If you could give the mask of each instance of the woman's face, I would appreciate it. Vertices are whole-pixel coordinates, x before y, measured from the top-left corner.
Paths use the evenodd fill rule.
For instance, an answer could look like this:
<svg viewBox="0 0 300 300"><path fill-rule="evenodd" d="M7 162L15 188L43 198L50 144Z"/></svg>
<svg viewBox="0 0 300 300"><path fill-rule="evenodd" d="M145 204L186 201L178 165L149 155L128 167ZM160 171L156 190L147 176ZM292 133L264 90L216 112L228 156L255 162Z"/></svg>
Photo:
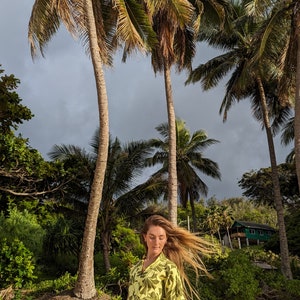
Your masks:
<svg viewBox="0 0 300 300"><path fill-rule="evenodd" d="M162 251L167 241L167 238L165 230L162 227L153 225L151 227L150 225L148 232L144 235L144 239L147 245L148 250L147 254L148 258L153 257L157 257Z"/></svg>

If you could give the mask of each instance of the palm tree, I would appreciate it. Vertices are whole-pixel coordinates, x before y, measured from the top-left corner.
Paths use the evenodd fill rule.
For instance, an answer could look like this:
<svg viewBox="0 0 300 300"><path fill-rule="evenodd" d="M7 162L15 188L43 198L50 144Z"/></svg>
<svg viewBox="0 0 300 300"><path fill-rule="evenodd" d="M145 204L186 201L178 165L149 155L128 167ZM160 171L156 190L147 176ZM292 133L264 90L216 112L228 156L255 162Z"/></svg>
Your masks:
<svg viewBox="0 0 300 300"><path fill-rule="evenodd" d="M137 209L145 204L146 199L142 199L141 194L145 189L134 185L136 179L141 173L145 166L144 165L145 158L150 154L150 148L147 142L142 141L136 142L131 142L122 146L120 142L117 138L115 140L110 142L108 159L101 204L99 216L99 226L103 248L103 255L106 271L108 272L111 267L109 258L109 254L111 246L111 238L113 229L116 227L116 221L119 216L132 216L135 210L128 211L121 209L125 206L132 207L133 205ZM96 152L99 146L98 136L97 133L94 137L92 144L93 147Z"/></svg>
<svg viewBox="0 0 300 300"><path fill-rule="evenodd" d="M269 48L268 45L274 45L278 44L278 33L280 32L282 36L283 47L278 47L278 52L281 54L279 64L282 72L278 86L279 92L282 96L283 105L291 100L284 96L286 89L291 89L294 95L294 101L291 102L295 104L294 132L295 156L296 168L299 190L300 188L300 46L300 34L299 30L300 18L300 4L298 0L293 0L289 1L285 0L270 1L266 0L258 1L251 0L248 4L248 9L252 15L259 17L267 11L270 12L270 16L264 29L259 50L258 57L262 55L268 55Z"/></svg>
<svg viewBox="0 0 300 300"><path fill-rule="evenodd" d="M72 203L73 209L82 214L84 214L88 205L95 166L97 153L93 154L88 153L80 147L72 145L54 145L48 155L52 160L57 161L63 162L64 168L66 170L68 183L64 186L64 195L62 199L67 205Z"/></svg>
<svg viewBox="0 0 300 300"><path fill-rule="evenodd" d="M54 225L49 227L45 236L43 245L44 253L45 257L54 257L60 254L71 254L75 255L78 260L79 258L82 239L82 230L83 232L82 224L84 223L79 222L77 218L72 218L72 219L60 216L56 221Z"/></svg>
<svg viewBox="0 0 300 300"><path fill-rule="evenodd" d="M232 212L230 208L225 206L221 206L222 220L222 224L226 229L226 231L228 238L230 248L233 249L232 243L229 230L231 227L233 223L233 221Z"/></svg>
<svg viewBox="0 0 300 300"><path fill-rule="evenodd" d="M196 217L194 204L199 198L200 194L207 196L208 188L204 181L200 177L198 171L213 178L218 179L221 177L217 163L203 156L203 152L206 148L218 142L217 140L209 139L203 130L198 130L191 135L185 125L184 121L177 119L176 122L176 138L177 144L176 148L177 174L180 200L183 208L187 208L188 201L190 203L193 221L193 230L196 231ZM153 166L157 164L162 164L162 166L155 174L155 176L159 175L162 179L167 172L169 161L168 157L169 155L169 131L167 122L156 127L159 133L163 136L164 140L158 139L154 139L150 141L150 145L158 150L153 156L147 160L147 166Z"/></svg>
<svg viewBox="0 0 300 300"><path fill-rule="evenodd" d="M213 0L205 1L199 1L177 0L170 1L162 0L158 1L148 0L143 0L146 4L148 13L151 20L158 39L158 43L152 50L152 66L155 73L160 72L164 74L165 91L166 97L169 134L168 193L169 218L172 223L177 224L177 196L178 192L177 181L176 158L176 118L172 92L171 67L175 64L178 71L191 67L191 61L195 54L195 40L200 24L200 17L204 10L204 6L207 6L207 12L213 10L221 20L224 16L224 9L220 3L224 3L224 1Z"/></svg>
<svg viewBox="0 0 300 300"><path fill-rule="evenodd" d="M107 273L111 268L109 256L111 245L111 237L113 229L116 227L118 217L124 216L129 217L142 210L149 197L144 197L148 185L144 184L135 186L135 180L144 168L144 163L145 159L150 153L150 148L148 143L143 141L131 142L122 146L117 137L112 141L110 138L108 157L101 203L99 213L98 231L100 232L102 245L104 262ZM86 153L85 150L75 146L69 145L54 146L49 155L52 159L59 160L63 162L66 169L70 168L72 170L76 167L76 174L66 189L65 199L74 202L74 201L88 203L88 196L93 180L93 169L88 165L94 165L96 161L99 145L99 134L97 129L91 143L93 153Z"/></svg>
<svg viewBox="0 0 300 300"><path fill-rule="evenodd" d="M146 50L149 42L153 41L153 33L148 19L138 4L125 1L118 1L112 2L91 0L79 1L57 1L35 0L30 19L28 36L33 57L37 51L37 43L42 54L46 44L58 30L60 24L63 23L72 35L79 36L87 43L93 65L97 91L100 129L99 134L99 145L96 164L86 220L77 280L74 291L75 295L83 299L90 299L96 295L94 276L94 247L98 215L102 193L108 154L109 136L109 126L108 103L105 80L103 69L103 64L110 65L112 51L117 45L118 39L125 42L125 46L129 53L135 46ZM138 19L139 24L135 24Z"/></svg>
<svg viewBox="0 0 300 300"><path fill-rule="evenodd" d="M221 245L222 244L222 240L221 236L220 231L222 224L222 211L221 207L217 205L213 205L206 210L204 222L206 226L207 226L210 232L213 241L213 236L216 232L218 234L218 238Z"/></svg>
<svg viewBox="0 0 300 300"><path fill-rule="evenodd" d="M149 10L151 19L153 23L153 27L157 35L159 43L152 51L152 65L155 72L163 72L164 76L165 90L169 128L168 183L168 205L169 219L173 224L177 224L177 181L176 158L176 146L175 111L172 92L171 71L171 66L176 62L181 69L189 63L194 51L192 42L194 38L193 33L189 28L193 28L194 14L194 7L188 0L180 1L176 0L174 1L149 1L153 5ZM180 47L179 45L188 45L187 48Z"/></svg>
<svg viewBox="0 0 300 300"><path fill-rule="evenodd" d="M75 295L83 299L89 299L95 296L96 292L94 276L94 262L93 258L94 254L94 244L96 233L97 221L102 191L108 151L108 134L109 130L108 115L108 102L102 64L109 57L107 47L103 47L100 55L97 32L92 1L83 1L82 6L77 10L81 13L81 17L86 17L86 22L83 23L83 29L87 29L88 38L94 70L97 89L100 124L101 129L100 133L101 147L99 147L98 158L96 165L93 184L91 189L89 205L83 239L80 259L79 264L78 277L74 291ZM72 6L67 7L56 5L54 0L53 3L37 0L34 5L29 25L29 39L31 43L32 54L36 52L35 42L39 42L41 50L56 31L61 19L65 23L67 28L72 34L76 33L76 25L75 18L72 14L76 12Z"/></svg>
<svg viewBox="0 0 300 300"><path fill-rule="evenodd" d="M281 124L285 122L290 112L290 108L286 102L285 107L281 106L277 95L274 91L276 86L276 79L273 74L278 75L279 71L274 62L266 57L256 60L256 52L260 35L260 29L263 24L250 17L246 16L245 8L243 3L236 4L236 1L232 1L236 13L233 17L232 25L226 31L220 32L216 32L214 28L209 28L199 36L201 41L205 40L211 45L228 51L211 60L192 71L188 79L187 83L201 81L205 90L213 87L232 69L234 69L230 78L227 84L226 94L224 98L219 112L223 113L224 121L226 120L228 111L232 104L241 100L250 98L253 108L254 116L261 122L263 127L266 131L271 165L274 196L274 201L277 213L280 238L282 265L282 272L288 278L292 278L288 254L288 247L284 219L284 211L281 194L277 166L273 136L277 131ZM275 47L269 50L276 57ZM271 126L270 118L274 118Z"/></svg>

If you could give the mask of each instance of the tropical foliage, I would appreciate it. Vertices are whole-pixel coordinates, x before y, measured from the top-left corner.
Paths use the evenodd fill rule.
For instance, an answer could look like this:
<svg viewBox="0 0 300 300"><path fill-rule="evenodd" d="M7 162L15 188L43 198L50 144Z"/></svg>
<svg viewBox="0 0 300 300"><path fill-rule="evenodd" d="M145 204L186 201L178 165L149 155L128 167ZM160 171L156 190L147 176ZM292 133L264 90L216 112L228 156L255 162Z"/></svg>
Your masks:
<svg viewBox="0 0 300 300"><path fill-rule="evenodd" d="M21 104L21 100L16 92L19 82L13 75L0 77L0 226L5 229L0 233L0 287L18 289L26 287L27 292L35 282L41 291L71 289L81 299L89 299L97 295L97 287L125 300L129 267L144 254L136 233L145 218L154 212L168 215L171 221L190 228L189 217L190 212L193 220L192 230L207 234L218 247L217 253L205 261L214 279L203 277L197 288L202 299L296 299L300 298L299 283L300 276L299 249L299 190L295 184L299 177L300 142L299 57L299 1L174 1L53 1L35 0L29 24L29 39L33 56L40 50L41 54L62 23L70 33L81 38L91 56L95 74L100 126L92 143L93 153L88 153L74 145L54 146L50 154L53 161L45 161L37 150L31 148L28 139L14 135L19 125L33 117L31 111ZM204 90L215 87L225 75L230 75L220 110L225 121L232 105L242 100L250 100L253 114L266 132L269 149L271 167L245 173L238 183L248 199L239 198L225 199L199 199L207 196L207 187L201 174L217 179L221 178L217 163L205 157L202 151L219 141L208 138L204 131L200 130L190 134L182 120L176 120L172 94L171 67L176 66L178 71L191 68L197 42L204 42L223 51L220 55L191 71L187 83L200 81ZM108 104L103 66L112 66L113 55L119 46L124 46L124 59L136 48L151 55L154 72L163 72L168 110L168 123L161 124L156 128L164 138L122 144L118 138L109 139ZM236 249L231 242L229 248L222 246L224 237L235 219L254 221L278 227L278 234L259 248ZM295 155L285 164L277 166L273 136L285 128L284 142L295 141ZM151 177L140 184L135 184L135 180L140 177L145 166L156 166L160 167ZM257 261L266 263L274 269L267 273L254 265ZM290 116L295 102L295 116ZM168 207L164 204L163 198L168 198ZM20 293L19 299L27 298Z"/></svg>
<svg viewBox="0 0 300 300"><path fill-rule="evenodd" d="M200 174L201 173L216 179L220 179L221 175L219 171L218 164L210 159L204 156L203 151L210 146L216 144L218 141L214 139L209 139L206 133L202 130L198 130L191 135L188 129L187 129L184 121L177 119L176 122L176 149L177 175L179 190L179 199L183 208L187 208L187 204L190 203L193 221L193 230L197 231L194 203L199 200L200 195L207 196L208 188L203 179L201 179ZM147 159L147 165L152 166L158 164L162 167L152 176L157 177L162 179L166 178L169 167L169 128L167 122L155 127L164 139L152 139L149 144L156 149L157 149L152 157ZM169 190L164 192L169 193Z"/></svg>
<svg viewBox="0 0 300 300"><path fill-rule="evenodd" d="M153 31L148 19L140 3L134 1L124 2L119 0L115 3L104 1L68 1L61 5L56 1L50 1L36 0L33 7L29 23L29 29L28 34L32 55L36 55L38 45L42 54L46 45L57 31L62 22L66 28L73 36L79 36L87 46L88 52L91 56L97 92L97 100L99 115L99 145L90 196L81 252L77 282L74 292L76 296L89 299L96 295L94 276L94 252L97 222L103 188L108 155L109 137L108 99L106 89L103 66L112 64L112 53L122 41L128 53L135 48L145 50L150 46L154 39Z"/></svg>
<svg viewBox="0 0 300 300"><path fill-rule="evenodd" d="M257 58L257 54L260 46L260 42L263 38L262 29L268 21L270 16L268 10L258 18L254 18L247 13L248 1L231 1L234 13L231 17L230 25L225 27L223 31L217 31L215 26L209 24L199 35L199 40L206 42L212 46L226 51L206 63L201 65L192 71L186 83L194 83L200 81L205 90L209 89L217 85L224 76L230 71L232 71L231 76L226 84L227 88L220 109L220 113L223 113L223 119L226 120L228 112L234 103L247 98L251 101L253 114L256 119L261 123L266 132L271 166L271 178L273 186L273 198L277 213L279 227L282 261L282 271L288 278L292 278L288 255L288 245L285 232L284 211L277 166L276 155L273 137L281 126L289 117L291 102L291 88L289 85L284 91L284 96L286 101L284 107L277 88L277 82L280 78L281 74L278 64L280 59L280 54L277 47L283 47L282 38L274 47L270 48L267 56L262 55ZM277 33L278 38L282 32Z"/></svg>
<svg viewBox="0 0 300 300"><path fill-rule="evenodd" d="M257 171L252 171L244 173L242 177L238 182L239 186L244 190L243 195L254 201L255 203L260 204L265 204L270 206L274 206L274 195L270 168L263 168ZM280 182L280 187L282 194L283 202L286 207L296 205L299 201L299 192L297 182L297 177L295 167L295 165L286 163L278 165L278 169Z"/></svg>

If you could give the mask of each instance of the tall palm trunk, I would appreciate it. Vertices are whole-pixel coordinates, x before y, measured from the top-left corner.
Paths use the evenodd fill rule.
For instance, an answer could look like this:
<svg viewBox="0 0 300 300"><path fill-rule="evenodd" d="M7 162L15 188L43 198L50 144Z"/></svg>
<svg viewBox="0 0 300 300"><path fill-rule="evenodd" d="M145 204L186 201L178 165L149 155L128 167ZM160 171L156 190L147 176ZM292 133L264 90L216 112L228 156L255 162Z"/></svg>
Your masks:
<svg viewBox="0 0 300 300"><path fill-rule="evenodd" d="M109 253L110 248L112 231L111 227L112 221L112 217L113 213L111 208L109 206L110 201L107 199L102 199L102 205L103 205L101 221L102 225L101 226L101 237L102 241L103 259L106 273L107 271L108 273L111 268Z"/></svg>
<svg viewBox="0 0 300 300"><path fill-rule="evenodd" d="M296 28L295 33L296 31L297 47L297 57L296 78L296 85L295 106L294 127L294 131L295 153L296 171L298 182L298 186L300 191L300 12L299 10L296 14Z"/></svg>
<svg viewBox="0 0 300 300"><path fill-rule="evenodd" d="M285 226L284 215L284 211L280 189L280 185L278 172L276 158L274 143L269 119L269 115L263 86L262 81L260 76L257 76L257 81L259 89L261 104L263 115L264 124L266 131L269 151L271 166L271 171L273 186L275 207L276 209L278 222L279 232L280 249L281 261L281 270L284 276L289 279L292 279L292 274L290 266L289 257L288 245Z"/></svg>
<svg viewBox="0 0 300 300"><path fill-rule="evenodd" d="M198 231L197 230L196 212L195 211L195 203L194 199L190 198L191 211L192 215L193 231L194 232Z"/></svg>
<svg viewBox="0 0 300 300"><path fill-rule="evenodd" d="M102 194L104 180L107 161L109 140L108 102L102 62L98 46L96 30L93 9L92 0L85 0L85 11L88 25L90 46L96 84L97 92L100 124L99 137L99 144L98 153L94 176L89 203L84 232L77 279L74 290L74 294L81 299L92 299L96 294L94 275L94 248L98 216Z"/></svg>
<svg viewBox="0 0 300 300"><path fill-rule="evenodd" d="M169 63L165 61L164 66L164 74L165 88L167 107L168 120L169 130L169 150L168 179L168 204L169 220L175 225L177 225L177 170L176 147L176 121L175 110L173 100L171 78L171 68Z"/></svg>
<svg viewBox="0 0 300 300"><path fill-rule="evenodd" d="M109 258L110 240L110 231L108 230L103 230L101 237L102 235L103 253L103 258L105 267L105 271L108 272L111 268L110 260Z"/></svg>

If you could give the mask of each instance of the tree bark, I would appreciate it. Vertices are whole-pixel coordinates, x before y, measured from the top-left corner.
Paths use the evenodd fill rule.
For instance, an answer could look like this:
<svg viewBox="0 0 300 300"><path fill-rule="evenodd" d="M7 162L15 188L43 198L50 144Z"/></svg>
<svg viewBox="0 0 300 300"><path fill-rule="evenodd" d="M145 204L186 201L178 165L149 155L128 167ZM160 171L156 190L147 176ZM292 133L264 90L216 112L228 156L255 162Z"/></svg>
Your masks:
<svg viewBox="0 0 300 300"><path fill-rule="evenodd" d="M226 226L227 234L230 247L230 249L233 249L232 242L230 235L229 228L230 227Z"/></svg>
<svg viewBox="0 0 300 300"><path fill-rule="evenodd" d="M97 92L99 116L100 127L99 134L99 144L97 160L94 175L86 220L84 232L77 279L74 290L75 296L81 299L90 299L96 296L97 292L95 287L94 272L94 248L96 233L97 223L105 175L107 161L109 140L109 129L108 106L108 102L102 62L98 46L96 29L93 10L92 0L85 0L85 9L88 25L90 46L96 84Z"/></svg>
<svg viewBox="0 0 300 300"><path fill-rule="evenodd" d="M171 74L170 66L166 61L164 64L164 74L165 88L167 107L168 118L169 132L169 148L168 181L168 206L169 220L175 225L177 225L177 197L178 191L177 182L177 173L176 140L176 119L172 93Z"/></svg>
<svg viewBox="0 0 300 300"><path fill-rule="evenodd" d="M261 78L258 75L257 80L259 90L261 103L261 107L263 115L264 124L267 136L271 167L271 171L273 186L275 207L277 214L279 233L280 248L281 264L281 270L284 276L289 279L292 279L292 274L289 259L288 243L287 239L286 232L284 217L284 210L280 188L280 185L276 157L274 143L269 119L269 115L263 86Z"/></svg>
<svg viewBox="0 0 300 300"><path fill-rule="evenodd" d="M109 258L110 240L110 234L106 229L102 234L103 253L103 257L106 273L107 271L108 273L111 268L110 260Z"/></svg>
<svg viewBox="0 0 300 300"><path fill-rule="evenodd" d="M192 215L193 231L193 232L197 232L197 223L196 219L195 204L195 200L190 198L191 211Z"/></svg>

